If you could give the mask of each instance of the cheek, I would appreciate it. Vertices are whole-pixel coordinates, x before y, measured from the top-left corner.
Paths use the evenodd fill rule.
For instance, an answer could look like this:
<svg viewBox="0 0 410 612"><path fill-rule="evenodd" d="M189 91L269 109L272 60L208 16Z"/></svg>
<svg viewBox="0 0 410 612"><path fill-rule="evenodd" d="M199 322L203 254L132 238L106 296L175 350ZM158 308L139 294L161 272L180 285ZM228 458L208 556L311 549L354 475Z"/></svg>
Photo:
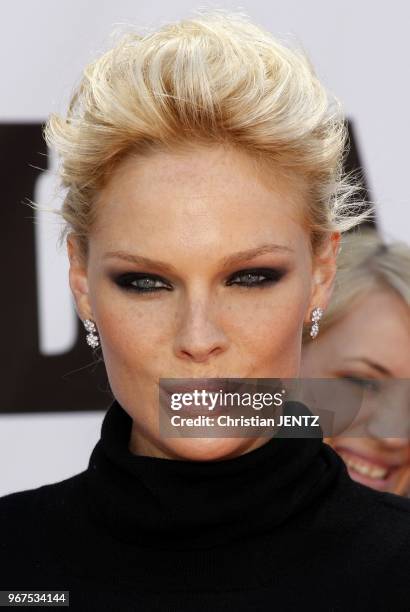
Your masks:
<svg viewBox="0 0 410 612"><path fill-rule="evenodd" d="M254 311L252 317L247 325L242 324L241 333L237 335L256 351L262 354L267 350L273 353L279 353L290 348L299 343L299 334L303 318L299 316L299 313L292 313L285 309L283 310L274 306L264 310L258 309Z"/></svg>
<svg viewBox="0 0 410 612"><path fill-rule="evenodd" d="M306 310L308 297L302 287L289 285L289 287L278 288L265 296L254 297L248 301L244 300L231 310L226 321L226 327L234 344L237 344L242 354L247 355L252 364L257 366L258 371L267 370L267 377L272 376L268 369L280 365L286 370L292 363L292 370L300 358L302 329Z"/></svg>
<svg viewBox="0 0 410 612"><path fill-rule="evenodd" d="M96 313L105 365L111 383L115 386L115 381L120 380L123 384L128 381L134 385L144 381L147 372L157 369L161 369L161 352L165 346L166 313L158 312L158 308L152 307L148 304L138 305L132 300L132 296L125 298L113 296L110 300L100 300Z"/></svg>

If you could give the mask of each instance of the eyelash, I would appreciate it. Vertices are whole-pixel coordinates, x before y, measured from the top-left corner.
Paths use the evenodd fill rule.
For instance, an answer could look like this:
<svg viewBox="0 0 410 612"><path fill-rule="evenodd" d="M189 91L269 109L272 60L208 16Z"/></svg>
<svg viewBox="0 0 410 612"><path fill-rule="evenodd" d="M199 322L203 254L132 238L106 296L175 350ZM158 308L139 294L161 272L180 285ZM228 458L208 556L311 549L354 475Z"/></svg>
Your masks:
<svg viewBox="0 0 410 612"><path fill-rule="evenodd" d="M369 391L376 392L380 390L380 386L375 380L365 379L356 376L350 375L345 375L341 377L350 382L363 388L364 389L368 389Z"/></svg>
<svg viewBox="0 0 410 612"><path fill-rule="evenodd" d="M280 280L285 275L285 271L280 269L266 268L245 269L229 277L232 279L248 276L263 276L265 279L254 282L233 282L228 284L237 285L248 289L253 288L261 288L272 285ZM154 275L150 275L142 273L125 273L115 278L114 281L118 286L127 291L131 291L140 294L157 292L163 290L172 290L168 287L137 287L131 283L135 281L151 281L165 283L161 277Z"/></svg>

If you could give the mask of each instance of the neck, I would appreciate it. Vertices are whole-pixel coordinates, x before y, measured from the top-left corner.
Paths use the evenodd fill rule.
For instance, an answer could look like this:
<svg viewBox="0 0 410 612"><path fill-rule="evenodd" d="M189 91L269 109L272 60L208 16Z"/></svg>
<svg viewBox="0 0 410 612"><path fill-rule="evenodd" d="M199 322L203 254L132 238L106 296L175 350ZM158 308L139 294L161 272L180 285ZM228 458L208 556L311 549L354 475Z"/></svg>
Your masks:
<svg viewBox="0 0 410 612"><path fill-rule="evenodd" d="M105 524L112 534L125 541L138 543L151 549L181 549L206 548L250 537L254 532L263 533L286 520L306 505L326 487L339 469L339 459L333 451L329 463L323 438L277 437L252 440L253 444L259 443L259 447L232 458L222 457L220 461L167 460L157 456L142 456L130 452L130 436L133 423L131 418L118 403L114 402L106 415L102 426L101 437L91 456L87 474L90 496L90 506L97 522ZM294 403L294 410L307 411L302 404Z"/></svg>

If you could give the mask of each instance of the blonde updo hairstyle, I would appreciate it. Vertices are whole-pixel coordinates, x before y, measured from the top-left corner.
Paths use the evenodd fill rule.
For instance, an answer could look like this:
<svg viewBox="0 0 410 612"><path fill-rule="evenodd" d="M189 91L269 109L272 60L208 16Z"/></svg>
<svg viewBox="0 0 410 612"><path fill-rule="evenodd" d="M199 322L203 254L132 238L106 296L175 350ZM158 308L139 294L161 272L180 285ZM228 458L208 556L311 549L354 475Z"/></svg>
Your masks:
<svg viewBox="0 0 410 612"><path fill-rule="evenodd" d="M66 116L51 114L43 132L47 142L60 156L60 186L66 191L61 211L55 211L65 219L61 241L69 230L78 239L82 254L87 257L88 236L98 213L97 196L120 161L129 154L148 155L157 151L184 150L193 145L224 144L248 153L266 178L279 171L304 187L304 222L311 238L312 253L330 232L348 230L370 216L370 209L363 210L352 196L359 190L354 179L343 175L343 163L346 152L347 131L339 103L325 91L303 52L280 43L269 33L251 22L241 13L213 10L201 12L197 17L167 24L156 31L142 35L132 30L122 34L115 46L87 66L71 98Z"/></svg>
<svg viewBox="0 0 410 612"><path fill-rule="evenodd" d="M406 243L398 241L385 241L375 229L365 228L358 231L350 232L344 235L341 242L341 249L337 259L337 270L331 299L320 323L320 333L322 334L343 317L348 314L354 302L367 295L375 289L384 289L388 291L394 291L410 308L410 248ZM308 329L303 330L303 342L312 341Z"/></svg>

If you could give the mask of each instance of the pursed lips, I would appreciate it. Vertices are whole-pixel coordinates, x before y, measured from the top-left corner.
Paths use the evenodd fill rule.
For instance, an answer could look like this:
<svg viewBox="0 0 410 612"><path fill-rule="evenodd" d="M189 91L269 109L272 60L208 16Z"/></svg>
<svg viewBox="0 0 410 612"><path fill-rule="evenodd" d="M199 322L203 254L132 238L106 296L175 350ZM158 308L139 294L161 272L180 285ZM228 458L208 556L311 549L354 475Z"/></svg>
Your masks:
<svg viewBox="0 0 410 612"><path fill-rule="evenodd" d="M239 391L244 384L242 381L236 382L227 380L226 378L221 380L221 382L217 382L213 379L211 383L206 379L196 379L192 382L187 383L185 382L178 383L177 380L168 382L166 385L162 385L164 389L168 394L173 393L191 393L198 389L199 393L203 390L209 392L216 392L223 391L228 392Z"/></svg>
<svg viewBox="0 0 410 612"><path fill-rule="evenodd" d="M219 383L214 379L210 380L204 379L197 379L187 382L170 381L166 384L162 385L162 390L165 395L167 407L170 406L172 394L177 393L177 394L192 393L197 390L201 399L205 400L205 404L201 406L186 405L182 408L182 412L189 414L196 413L200 413L201 409L209 410L208 400L206 396L208 393L213 394L217 394L222 391L222 393L239 393L245 388L247 383L241 380L237 381L233 379L231 380L225 378L221 378ZM222 402L216 400L216 404L213 402L212 414L224 412L230 408ZM201 391L205 391L205 398Z"/></svg>

